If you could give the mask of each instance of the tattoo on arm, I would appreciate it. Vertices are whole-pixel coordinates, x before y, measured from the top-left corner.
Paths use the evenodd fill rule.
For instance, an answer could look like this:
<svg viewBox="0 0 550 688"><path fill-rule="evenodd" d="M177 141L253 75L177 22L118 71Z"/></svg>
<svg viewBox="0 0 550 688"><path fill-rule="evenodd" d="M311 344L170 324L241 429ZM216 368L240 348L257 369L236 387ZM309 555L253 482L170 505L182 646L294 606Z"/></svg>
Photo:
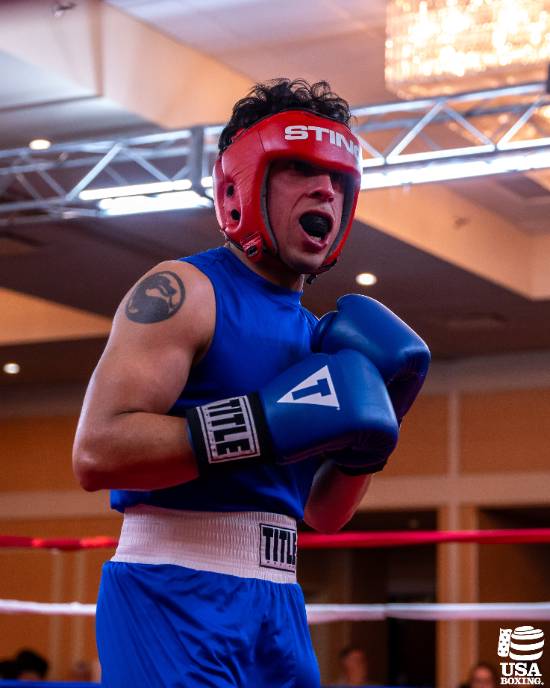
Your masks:
<svg viewBox="0 0 550 688"><path fill-rule="evenodd" d="M148 276L143 279L138 283L127 301L125 311L129 320L139 323L151 323L163 321L173 316L179 309L184 301L185 295L184 285L179 276L170 271L161 271Z"/></svg>

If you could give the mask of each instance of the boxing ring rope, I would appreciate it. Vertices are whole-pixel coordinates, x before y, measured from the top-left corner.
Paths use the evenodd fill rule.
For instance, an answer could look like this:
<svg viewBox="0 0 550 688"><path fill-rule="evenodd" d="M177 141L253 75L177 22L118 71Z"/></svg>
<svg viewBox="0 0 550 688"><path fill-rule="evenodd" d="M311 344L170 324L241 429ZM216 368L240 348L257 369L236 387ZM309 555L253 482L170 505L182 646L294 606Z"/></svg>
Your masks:
<svg viewBox="0 0 550 688"><path fill-rule="evenodd" d="M55 682L35 681L25 681L20 679L14 680L4 680L0 679L0 686L3 688L47 688L45 687L54 688L101 688L99 683L83 682L68 682L64 681L59 683Z"/></svg>
<svg viewBox="0 0 550 688"><path fill-rule="evenodd" d="M540 603L478 603L382 604L306 604L308 623L314 625L339 621L376 621L391 618L432 621L447 620L498 620L523 619L527 617L536 620L550 620L550 602ZM76 602L64 603L48 603L14 600L0 600L0 613L75 616L95 616L96 605Z"/></svg>
<svg viewBox="0 0 550 688"><path fill-rule="evenodd" d="M531 603L485 603L381 604L313 604L307 605L308 622L313 625L338 621L365 621L392 618L435 621L442 620L483 620L531 618L537 620L550 620L550 602ZM346 532L329 535L306 532L299 533L299 545L301 549L366 548L376 548L454 543L500 544L550 543L550 528L525 529L449 531L424 531ZM0 548L25 548L70 551L116 547L117 539L101 536L82 538L41 538L18 536L0 535ZM14 600L0 600L0 613L13 614L32 614L74 616L95 616L96 604L84 604L79 602L61 603L49 603Z"/></svg>
<svg viewBox="0 0 550 688"><path fill-rule="evenodd" d="M550 543L550 528L535 528L533 529L503 529L481 530L439 531L421 531L345 532L329 535L305 532L299 533L299 545L301 549L364 548L393 547L453 543L504 544L533 543Z"/></svg>
<svg viewBox="0 0 550 688"><path fill-rule="evenodd" d="M307 532L299 532L299 549L369 548L390 547L452 543L513 544L550 543L550 528L525 529L460 530L456 531L398 531L364 532L347 531L329 535ZM53 549L65 551L72 551L84 549L115 548L118 543L117 539L105 536L98 536L82 538L40 538L21 536L0 535L0 548L24 548Z"/></svg>

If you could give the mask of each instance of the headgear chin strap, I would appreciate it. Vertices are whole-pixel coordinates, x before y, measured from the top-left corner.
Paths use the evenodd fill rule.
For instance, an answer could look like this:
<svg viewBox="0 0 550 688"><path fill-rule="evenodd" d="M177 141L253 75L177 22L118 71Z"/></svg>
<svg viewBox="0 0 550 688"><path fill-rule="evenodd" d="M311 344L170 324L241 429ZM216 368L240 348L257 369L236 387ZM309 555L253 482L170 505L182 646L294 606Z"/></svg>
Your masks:
<svg viewBox="0 0 550 688"><path fill-rule="evenodd" d="M224 233L230 241L240 246L250 260L255 261L260 259L264 250L277 254L277 243L268 219L266 199L269 167L273 161L284 159L298 159L314 165L344 174L346 180L341 225L323 264L314 274L322 273L334 265L349 234L360 189L362 167L359 141L345 124L307 111L299 110L288 110L263 118L237 135L229 147L218 156L213 171L214 198L217 219Z"/></svg>

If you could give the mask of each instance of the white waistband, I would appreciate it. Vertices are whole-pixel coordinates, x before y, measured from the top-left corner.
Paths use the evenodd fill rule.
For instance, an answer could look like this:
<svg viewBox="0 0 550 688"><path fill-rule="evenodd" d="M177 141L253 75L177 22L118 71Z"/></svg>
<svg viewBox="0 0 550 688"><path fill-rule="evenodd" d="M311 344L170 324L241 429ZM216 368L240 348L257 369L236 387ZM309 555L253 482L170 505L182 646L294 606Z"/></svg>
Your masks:
<svg viewBox="0 0 550 688"><path fill-rule="evenodd" d="M142 505L125 509L123 524L118 546L112 561L117 562L159 564L173 564L199 570L221 573L242 577L262 579L280 583L296 583L296 552L297 540L296 521L290 517L264 512L203 512L174 510Z"/></svg>

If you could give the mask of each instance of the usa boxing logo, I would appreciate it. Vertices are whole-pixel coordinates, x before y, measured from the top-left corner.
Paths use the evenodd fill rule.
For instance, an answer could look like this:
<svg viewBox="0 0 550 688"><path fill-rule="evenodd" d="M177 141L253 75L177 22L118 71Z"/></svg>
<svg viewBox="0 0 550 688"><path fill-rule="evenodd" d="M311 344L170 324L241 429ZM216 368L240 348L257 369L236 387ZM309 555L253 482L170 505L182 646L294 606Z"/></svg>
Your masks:
<svg viewBox="0 0 550 688"><path fill-rule="evenodd" d="M260 566L270 568L292 572L296 571L297 531L292 529L265 524L260 524Z"/></svg>
<svg viewBox="0 0 550 688"><path fill-rule="evenodd" d="M501 628L500 630L497 653L498 657L513 660L509 662L500 662L502 675L500 685L544 685L541 672L537 662L543 655L544 641L544 634L542 630L529 626L520 626L513 629Z"/></svg>

